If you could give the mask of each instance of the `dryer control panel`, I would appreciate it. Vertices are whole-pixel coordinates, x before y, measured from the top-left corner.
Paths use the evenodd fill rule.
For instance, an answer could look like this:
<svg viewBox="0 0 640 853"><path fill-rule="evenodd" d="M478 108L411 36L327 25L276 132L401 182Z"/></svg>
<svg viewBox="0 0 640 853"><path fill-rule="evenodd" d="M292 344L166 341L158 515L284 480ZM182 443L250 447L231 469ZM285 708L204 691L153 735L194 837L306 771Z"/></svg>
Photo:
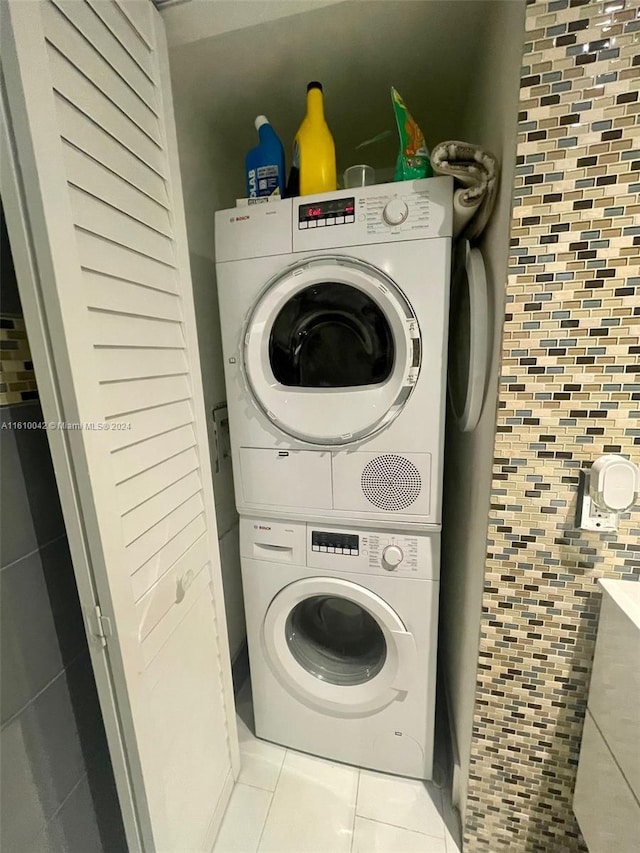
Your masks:
<svg viewBox="0 0 640 853"><path fill-rule="evenodd" d="M362 529L353 530L309 523L307 527L307 565L317 568L324 568L337 571L434 579L438 578L439 556L439 534L403 534Z"/></svg>
<svg viewBox="0 0 640 853"><path fill-rule="evenodd" d="M450 177L433 178L376 185L292 199L292 221L293 252L307 251L439 237L452 237L452 211L453 183Z"/></svg>
<svg viewBox="0 0 640 853"><path fill-rule="evenodd" d="M215 215L216 263L237 260L405 241L452 237L453 221L453 179L447 175L430 178L360 187L217 211Z"/></svg>

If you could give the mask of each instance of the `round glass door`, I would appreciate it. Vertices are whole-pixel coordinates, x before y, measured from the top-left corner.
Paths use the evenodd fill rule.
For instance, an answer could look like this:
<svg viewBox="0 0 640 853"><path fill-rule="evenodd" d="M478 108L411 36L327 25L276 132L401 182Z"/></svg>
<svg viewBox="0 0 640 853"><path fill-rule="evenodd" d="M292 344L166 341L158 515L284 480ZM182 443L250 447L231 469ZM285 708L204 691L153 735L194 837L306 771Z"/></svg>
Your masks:
<svg viewBox="0 0 640 853"><path fill-rule="evenodd" d="M272 326L269 344L270 365L276 380L285 386L311 388L337 388L379 385L388 379L392 372L395 358L395 348L391 327L380 306L367 294L355 287L343 283L332 282L315 284L293 295L280 310Z"/></svg>
<svg viewBox="0 0 640 853"><path fill-rule="evenodd" d="M421 352L419 327L412 308L397 286L383 273L365 262L342 256L309 258L292 265L267 284L243 330L243 373L257 407L285 434L315 445L338 446L350 443L384 429L397 415L413 391L420 370Z"/></svg>
<svg viewBox="0 0 640 853"><path fill-rule="evenodd" d="M308 598L296 605L288 616L285 628L286 640L293 657L309 673L319 679L336 685L351 686L363 684L376 676L384 665L386 657L386 644L383 632L370 614L360 605L350 599L334 596L321 595Z"/></svg>
<svg viewBox="0 0 640 853"><path fill-rule="evenodd" d="M296 581L283 588L273 599L265 615L263 626L263 646L269 666L282 685L294 696L309 706L344 716L371 711L384 707L408 689L415 677L416 659L415 641L395 611L380 596L358 584L340 578L314 577Z"/></svg>

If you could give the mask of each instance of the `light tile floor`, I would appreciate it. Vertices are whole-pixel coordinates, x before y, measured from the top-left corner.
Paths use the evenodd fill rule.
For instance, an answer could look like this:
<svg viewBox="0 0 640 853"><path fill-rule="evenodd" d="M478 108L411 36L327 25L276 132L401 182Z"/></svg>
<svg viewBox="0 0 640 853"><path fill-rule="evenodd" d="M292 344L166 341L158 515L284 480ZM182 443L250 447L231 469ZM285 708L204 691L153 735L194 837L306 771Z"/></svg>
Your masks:
<svg viewBox="0 0 640 853"><path fill-rule="evenodd" d="M451 806L446 788L438 789L435 785L360 769L307 755L256 739L254 735L250 688L247 683L237 698L238 724L242 769L233 792L213 853L459 853L457 819Z"/></svg>

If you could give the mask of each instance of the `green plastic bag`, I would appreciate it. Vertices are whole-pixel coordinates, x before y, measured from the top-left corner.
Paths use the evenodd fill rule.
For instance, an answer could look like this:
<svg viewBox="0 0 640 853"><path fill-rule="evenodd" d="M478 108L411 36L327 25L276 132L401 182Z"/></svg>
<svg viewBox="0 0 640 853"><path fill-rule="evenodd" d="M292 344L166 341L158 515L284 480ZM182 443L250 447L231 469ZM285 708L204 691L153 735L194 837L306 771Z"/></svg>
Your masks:
<svg viewBox="0 0 640 853"><path fill-rule="evenodd" d="M400 141L400 147L393 181L413 180L433 176L428 150L422 132L408 111L402 98L395 88L391 86L391 95Z"/></svg>

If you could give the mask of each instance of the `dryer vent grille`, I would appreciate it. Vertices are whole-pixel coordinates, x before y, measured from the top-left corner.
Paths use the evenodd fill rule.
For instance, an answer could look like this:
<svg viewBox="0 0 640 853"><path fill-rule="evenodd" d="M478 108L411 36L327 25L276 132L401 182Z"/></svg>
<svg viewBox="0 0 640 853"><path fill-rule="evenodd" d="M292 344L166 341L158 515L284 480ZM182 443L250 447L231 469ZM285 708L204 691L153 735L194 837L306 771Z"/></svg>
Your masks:
<svg viewBox="0 0 640 853"><path fill-rule="evenodd" d="M386 454L374 458L364 468L361 477L361 485L364 495L374 506L387 511L398 511L409 507L417 498L420 494L422 483L419 471L413 463L401 456L390 454Z"/></svg>

